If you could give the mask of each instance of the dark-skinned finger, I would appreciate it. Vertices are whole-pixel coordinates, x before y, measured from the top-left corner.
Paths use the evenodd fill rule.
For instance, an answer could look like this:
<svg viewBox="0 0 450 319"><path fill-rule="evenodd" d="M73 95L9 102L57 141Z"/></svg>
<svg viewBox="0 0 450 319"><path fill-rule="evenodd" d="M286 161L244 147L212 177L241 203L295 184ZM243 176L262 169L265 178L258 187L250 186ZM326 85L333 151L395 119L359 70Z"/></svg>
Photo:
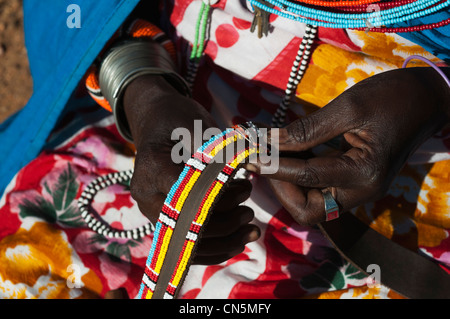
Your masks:
<svg viewBox="0 0 450 319"><path fill-rule="evenodd" d="M285 182L286 181L271 180L270 185L276 196L282 205L290 214L296 222L302 225L314 225L325 220L325 209L323 196L321 191L317 189L305 190L291 183Z"/></svg>
<svg viewBox="0 0 450 319"><path fill-rule="evenodd" d="M215 212L225 212L225 213L234 208L245 201L250 197L252 189L252 185L250 181L243 179L239 179L237 180L233 180L228 186L222 195L219 199L214 209Z"/></svg>
<svg viewBox="0 0 450 319"><path fill-rule="evenodd" d="M239 206L225 213L219 213L214 211L208 222L202 235L202 238L206 238L223 237L233 234L235 232L241 227L251 222L254 217L254 213L252 209L246 206Z"/></svg>
<svg viewBox="0 0 450 319"><path fill-rule="evenodd" d="M271 129L268 133L266 138L268 142L272 144L277 143L279 151L303 151L328 141L340 135L353 128L357 123L347 120L355 118L351 115L352 108L343 107L347 102L345 96L341 95L330 103L322 108L310 114L291 123L284 128L278 129Z"/></svg>
<svg viewBox="0 0 450 319"><path fill-rule="evenodd" d="M314 188L322 188L330 186L338 187L344 185L348 187L360 182L359 176L360 172L359 165L350 157L345 155L337 157L319 157L311 158L306 160L294 158L280 158L277 172L269 174L264 174L263 164L257 162L253 164L247 164L246 169L269 178L287 182L303 187Z"/></svg>
<svg viewBox="0 0 450 319"><path fill-rule="evenodd" d="M359 131L358 133L348 132L344 134L344 138L350 147L345 153L336 151L334 156L301 158L291 157L279 157L278 170L265 175L270 178L289 182L304 187L314 188L335 187L340 187L349 188L367 184L368 180L374 180L378 171L380 170L379 164L374 155L375 151L370 140L366 135L364 131ZM247 170L260 174L266 171L262 169L264 164L257 160L255 163L245 165Z"/></svg>
<svg viewBox="0 0 450 319"><path fill-rule="evenodd" d="M227 254L231 255L244 246L248 243L257 240L260 236L260 229L256 225L248 224L239 228L237 231L230 235L223 237L205 238L201 238L198 245L197 256L213 256L218 255Z"/></svg>
<svg viewBox="0 0 450 319"><path fill-rule="evenodd" d="M194 256L193 262L194 264L203 265L216 265L226 261L236 256L244 251L245 247L246 246L242 246L235 250L233 253L229 254L222 254L211 256L197 256L199 255Z"/></svg>

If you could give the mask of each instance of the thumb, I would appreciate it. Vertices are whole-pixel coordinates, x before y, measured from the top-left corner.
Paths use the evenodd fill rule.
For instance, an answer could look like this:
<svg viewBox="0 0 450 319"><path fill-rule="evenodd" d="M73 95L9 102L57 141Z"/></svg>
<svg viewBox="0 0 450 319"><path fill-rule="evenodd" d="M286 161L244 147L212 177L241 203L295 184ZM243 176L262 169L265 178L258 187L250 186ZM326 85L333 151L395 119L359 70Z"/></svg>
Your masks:
<svg viewBox="0 0 450 319"><path fill-rule="evenodd" d="M278 147L279 151L304 151L318 145L326 142L344 133L353 127L350 119L355 115L347 114L351 108L347 108L338 101L334 101L329 104L309 115L298 119L285 127L280 129L271 129L266 141L272 144L278 142Z"/></svg>

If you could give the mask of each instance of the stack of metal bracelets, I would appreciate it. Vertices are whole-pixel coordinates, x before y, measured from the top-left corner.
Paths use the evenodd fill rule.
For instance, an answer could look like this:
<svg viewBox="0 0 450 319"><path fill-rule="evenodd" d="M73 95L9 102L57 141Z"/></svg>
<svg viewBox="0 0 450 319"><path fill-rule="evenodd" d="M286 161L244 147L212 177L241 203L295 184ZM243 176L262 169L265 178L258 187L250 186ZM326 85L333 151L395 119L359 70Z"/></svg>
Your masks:
<svg viewBox="0 0 450 319"><path fill-rule="evenodd" d="M147 39L136 38L122 41L112 47L105 57L101 65L99 73L99 82L102 94L109 103L113 112L119 133L127 140L132 142L132 138L125 115L122 100L125 89L129 83L138 77L148 74L157 75L161 75L183 95L190 96L191 92L188 84L177 72L176 67L170 54L157 42Z"/></svg>

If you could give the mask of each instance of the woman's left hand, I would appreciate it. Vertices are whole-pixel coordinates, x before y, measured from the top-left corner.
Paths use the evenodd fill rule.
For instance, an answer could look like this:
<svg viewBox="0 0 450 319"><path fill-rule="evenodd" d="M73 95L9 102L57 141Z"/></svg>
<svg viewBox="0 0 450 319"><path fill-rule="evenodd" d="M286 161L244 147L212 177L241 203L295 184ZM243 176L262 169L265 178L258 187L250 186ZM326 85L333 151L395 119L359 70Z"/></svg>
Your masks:
<svg viewBox="0 0 450 319"><path fill-rule="evenodd" d="M279 160L279 170L274 174L267 175L276 197L299 224L315 224L325 220L325 206L322 190L330 190L341 211L347 211L364 203L378 199L384 195L393 179L398 173L411 154L427 139L448 123L450 111L450 89L436 71L430 68L409 68L391 71L373 76L353 86L323 108L306 117L296 120L285 128L272 131L272 136L279 138L279 149L281 156ZM334 156L302 158L292 156L342 135L344 148ZM247 169L261 174L262 163L247 165Z"/></svg>

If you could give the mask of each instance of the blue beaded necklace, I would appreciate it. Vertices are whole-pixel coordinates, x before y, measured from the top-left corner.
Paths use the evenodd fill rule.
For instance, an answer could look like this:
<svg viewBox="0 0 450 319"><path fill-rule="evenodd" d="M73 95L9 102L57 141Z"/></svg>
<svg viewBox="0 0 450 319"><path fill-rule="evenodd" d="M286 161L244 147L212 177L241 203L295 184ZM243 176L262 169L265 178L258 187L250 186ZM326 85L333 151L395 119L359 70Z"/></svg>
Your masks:
<svg viewBox="0 0 450 319"><path fill-rule="evenodd" d="M374 12L368 12L356 14L340 13L336 13L307 7L284 0L265 0L273 7L270 7L256 0L248 0L252 5L260 8L270 13L299 22L311 24L322 27L347 29L348 28L365 28L368 21L374 26L378 26L394 24L422 17L436 12L446 7L450 6L450 0L445 1L440 4L441 0L419 0L402 6ZM277 7L282 9L275 9Z"/></svg>

